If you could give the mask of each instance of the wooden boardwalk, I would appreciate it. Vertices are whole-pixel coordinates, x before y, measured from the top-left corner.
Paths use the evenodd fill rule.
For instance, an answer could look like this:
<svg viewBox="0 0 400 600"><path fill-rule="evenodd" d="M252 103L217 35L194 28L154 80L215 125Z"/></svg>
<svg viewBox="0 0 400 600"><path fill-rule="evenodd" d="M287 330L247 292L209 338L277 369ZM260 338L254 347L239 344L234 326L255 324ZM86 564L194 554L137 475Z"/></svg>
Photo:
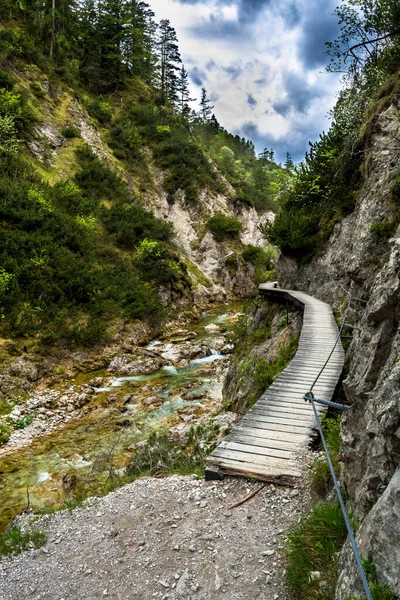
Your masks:
<svg viewBox="0 0 400 600"><path fill-rule="evenodd" d="M207 460L206 471L206 479L221 478L225 475L252 477L260 480L291 485L301 476L301 468L298 459L299 450L307 446L310 442L315 423L311 404L304 401L304 394L307 393L333 348L338 334L338 329L329 305L302 292L275 288L273 284L260 284L260 292L273 301L289 302L304 309L303 326L296 355L286 368L240 421L236 425L228 436L224 438ZM313 390L315 397L331 399L340 376L344 362L344 352L340 341L327 365ZM324 413L324 407L318 404L320 413Z"/></svg>

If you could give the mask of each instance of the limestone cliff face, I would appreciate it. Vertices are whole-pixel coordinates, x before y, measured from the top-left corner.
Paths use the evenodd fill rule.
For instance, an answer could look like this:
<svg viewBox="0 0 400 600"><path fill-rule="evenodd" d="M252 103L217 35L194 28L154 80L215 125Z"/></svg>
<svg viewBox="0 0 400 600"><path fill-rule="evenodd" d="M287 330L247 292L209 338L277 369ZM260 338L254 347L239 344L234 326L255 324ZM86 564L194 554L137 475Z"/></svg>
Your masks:
<svg viewBox="0 0 400 600"><path fill-rule="evenodd" d="M233 203L234 191L226 180L227 196L212 194L206 188L201 192L196 202L188 203L183 193L177 192L174 203L169 203L163 187L164 173L153 164L151 150L145 149L150 178L142 183L140 195L143 206L153 211L156 216L173 224L176 249L185 261L189 261L189 275L194 287L183 302L201 304L205 298L218 301L234 296L249 297L257 290L253 281L254 267L242 259L241 251L246 244L262 247L266 245L259 228L260 224L273 217L273 212L260 216L254 208ZM48 81L44 79L41 84L46 95L41 103L39 121L28 144L29 151L38 162L40 170L50 169L51 182L73 176L75 168L74 150L77 144L66 141L59 131L66 122L80 131L80 136L100 158L105 159L113 169L121 175L134 190L140 183L137 173L127 171L123 163L116 159L107 143L107 135L85 109L72 92L52 83L51 94ZM206 228L206 223L217 211L241 220L243 227L239 240L232 244L216 241ZM166 289L161 291L166 303L182 309L182 303ZM215 177L222 177L215 167Z"/></svg>
<svg viewBox="0 0 400 600"><path fill-rule="evenodd" d="M324 253L309 265L299 268L292 260L281 258L279 268L279 282L281 286L302 289L330 303L342 311L347 294L341 285L348 289L353 286L352 293L367 302L353 301L348 321L358 326L348 352L349 369L343 386L352 408L344 414L342 424L342 448L341 452L343 485L354 503L355 513L362 523L357 536L364 557L376 565L379 582L390 585L396 594L400 595L400 521L399 517L400 481L400 233L399 227L391 239L380 237L370 229L375 223L392 221L397 219L391 191L394 178L400 168L399 97L393 97L392 104L378 117L367 151L366 159L367 171L355 211L335 227ZM336 599L343 600L362 592L350 549L346 545L342 555L340 576Z"/></svg>
<svg viewBox="0 0 400 600"><path fill-rule="evenodd" d="M208 291L200 285L197 292L213 294L218 298L233 296L248 297L257 291L253 281L254 267L242 259L240 249L248 244L265 248L266 243L260 231L260 225L274 217L272 212L260 216L254 208L241 205L235 207L228 197L221 194L213 195L206 190L201 193L196 203L187 203L184 194L177 194L174 202L170 204L162 187L163 174L153 167L152 171L156 187L151 195L145 195L144 202L146 208L152 210L157 217L173 223L175 243L180 253L200 270L208 280ZM216 240L206 228L206 221L218 212L237 218L242 224L243 229L236 244Z"/></svg>

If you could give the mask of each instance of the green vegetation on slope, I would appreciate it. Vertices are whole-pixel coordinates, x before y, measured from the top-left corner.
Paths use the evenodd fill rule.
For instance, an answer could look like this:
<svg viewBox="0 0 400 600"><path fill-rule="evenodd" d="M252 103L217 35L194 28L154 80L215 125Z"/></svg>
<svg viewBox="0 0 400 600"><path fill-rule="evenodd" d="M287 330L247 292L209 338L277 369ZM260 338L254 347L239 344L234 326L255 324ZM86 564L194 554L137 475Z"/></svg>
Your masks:
<svg viewBox="0 0 400 600"><path fill-rule="evenodd" d="M186 203L195 203L204 188L212 195L224 192L233 203L243 203L264 211L275 206L280 187L290 172L274 164L272 154L257 159L251 142L229 134L216 121L204 89L198 114L190 109L187 74L181 63L176 33L166 19L157 24L147 3L109 0L99 8L99 1L78 3L62 0L54 12L52 3L17 3L7 0L0 5L0 332L5 336L38 336L47 345L62 339L76 345L92 345L105 335L110 320L119 317L159 323L165 314L160 292L166 289L172 297L186 295L192 283L186 267L171 243L172 227L141 207L141 194L151 195L157 186L152 168L157 165L163 172L162 184L172 204L183 192ZM101 142L87 145L82 138L86 125L79 119L83 106L96 123ZM61 138L56 149L42 132L43 124ZM225 224L224 235L231 235ZM34 159L29 149L36 148Z"/></svg>
<svg viewBox="0 0 400 600"><path fill-rule="evenodd" d="M368 170L366 155L375 123L381 111L389 106L393 95L399 92L398 73L400 62L400 12L398 2L394 0L382 0L372 3L367 0L348 0L337 8L336 12L342 26L337 40L327 44L332 60L329 70L347 70L346 84L332 113L333 120L330 130L320 136L320 140L310 145L310 150L305 159L297 168L291 185L284 195L280 209L274 223L265 225L264 232L270 242L280 247L284 254L294 257L300 262L308 261L319 252L330 234L335 223L353 210L362 184L362 175Z"/></svg>

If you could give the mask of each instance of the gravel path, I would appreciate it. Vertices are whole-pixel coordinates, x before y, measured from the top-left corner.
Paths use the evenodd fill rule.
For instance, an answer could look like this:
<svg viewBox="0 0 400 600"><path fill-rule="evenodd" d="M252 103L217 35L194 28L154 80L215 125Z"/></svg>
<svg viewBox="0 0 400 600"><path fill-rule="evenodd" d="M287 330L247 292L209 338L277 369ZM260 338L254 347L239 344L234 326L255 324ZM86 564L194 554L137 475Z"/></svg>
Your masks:
<svg viewBox="0 0 400 600"><path fill-rule="evenodd" d="M309 491L305 481L293 489L268 485L256 496L241 506L233 509L228 508L259 487L260 483L237 479L226 479L221 482L206 482L195 477L172 476L164 479L142 478L102 498L90 498L82 508L42 517L34 524L46 533L49 542L40 549L30 551L0 563L0 600L98 600L106 597L121 600L145 600L155 598L166 600L284 600L290 598L284 587L283 545L287 529L301 517L309 503Z"/></svg>

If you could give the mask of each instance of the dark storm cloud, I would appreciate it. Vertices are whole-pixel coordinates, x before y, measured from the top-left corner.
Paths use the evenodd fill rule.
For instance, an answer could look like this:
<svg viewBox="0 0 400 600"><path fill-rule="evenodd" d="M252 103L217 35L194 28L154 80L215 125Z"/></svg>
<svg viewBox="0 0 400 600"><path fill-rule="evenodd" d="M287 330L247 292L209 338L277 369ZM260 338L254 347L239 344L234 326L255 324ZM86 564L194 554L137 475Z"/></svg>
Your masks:
<svg viewBox="0 0 400 600"><path fill-rule="evenodd" d="M280 115L284 117L288 116L291 110L291 107L289 102L285 100L279 100L272 103L272 106L275 112Z"/></svg>
<svg viewBox="0 0 400 600"><path fill-rule="evenodd" d="M314 127L310 127L310 123L296 123L289 134L278 137L261 133L256 123L252 122L247 122L240 128L233 132L241 137L250 138L255 145L256 152L260 153L266 148L272 148L275 154L275 161L284 163L286 159L286 153L290 151L293 161L298 162L304 159L305 150L307 149L309 140L313 140L317 139L320 131L321 130L317 122Z"/></svg>
<svg viewBox="0 0 400 600"><path fill-rule="evenodd" d="M196 66L195 66L191 68L189 72L189 76L192 81L195 85L202 86L204 85L204 82L207 78L206 74L200 69Z"/></svg>
<svg viewBox="0 0 400 600"><path fill-rule="evenodd" d="M247 93L247 102L251 109L254 110L258 103L257 101L251 93Z"/></svg>
<svg viewBox="0 0 400 600"><path fill-rule="evenodd" d="M271 0L219 0L217 4L220 6L229 6L233 5L237 6L238 21L225 20L219 13L212 13L208 19L192 27L192 31L197 37L211 39L217 37L223 37L230 38L234 37L238 39L242 38L251 37L251 31L250 26L256 21L263 10L271 4ZM193 4L204 3L204 0L179 0L181 4Z"/></svg>
<svg viewBox="0 0 400 600"><path fill-rule="evenodd" d="M291 29L298 25L301 19L301 13L296 0L287 3L276 0L274 10L280 14L284 21L287 28Z"/></svg>
<svg viewBox="0 0 400 600"><path fill-rule="evenodd" d="M272 105L276 113L284 117L287 117L291 111L303 114L308 110L313 100L321 96L322 92L320 88L316 86L313 87L308 84L305 78L293 73L284 73L282 77L283 86L285 91L283 98L273 102Z"/></svg>
<svg viewBox="0 0 400 600"><path fill-rule="evenodd" d="M332 14L338 2L330 0L325 3L316 2L314 1L311 6L307 4L307 9L302 22L302 39L299 45L299 57L306 68L313 68L325 66L329 61L326 55L326 42L333 40L337 37L339 30L339 26L337 22L337 17Z"/></svg>
<svg viewBox="0 0 400 600"><path fill-rule="evenodd" d="M211 14L208 20L204 20L191 28L190 30L195 38L210 39L222 38L231 39L237 39L245 37L249 35L249 32L245 32L238 22L234 21L228 21L221 18L215 14Z"/></svg>
<svg viewBox="0 0 400 600"><path fill-rule="evenodd" d="M262 12L265 7L270 5L271 0L218 0L218 5L223 6L231 5L233 4L237 6L238 10L239 23L250 23L256 20L260 12ZM206 3L205 0L178 0L182 4L188 4L192 5L200 3Z"/></svg>
<svg viewBox="0 0 400 600"><path fill-rule="evenodd" d="M237 64L232 64L227 67L222 67L222 70L229 75L230 75L232 81L235 81L243 72L243 67L241 63L235 63Z"/></svg>

